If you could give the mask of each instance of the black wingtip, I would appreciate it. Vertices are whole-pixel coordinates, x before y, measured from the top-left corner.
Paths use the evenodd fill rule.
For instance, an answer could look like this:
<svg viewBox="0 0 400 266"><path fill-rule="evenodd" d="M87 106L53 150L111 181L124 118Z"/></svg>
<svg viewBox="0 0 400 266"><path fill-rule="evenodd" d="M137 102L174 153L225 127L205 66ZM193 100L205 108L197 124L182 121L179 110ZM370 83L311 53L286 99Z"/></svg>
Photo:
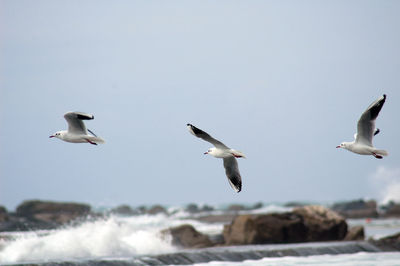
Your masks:
<svg viewBox="0 0 400 266"><path fill-rule="evenodd" d="M385 101L386 99L386 94L383 94L383 97Z"/></svg>
<svg viewBox="0 0 400 266"><path fill-rule="evenodd" d="M187 123L187 126L193 126L189 123Z"/></svg>

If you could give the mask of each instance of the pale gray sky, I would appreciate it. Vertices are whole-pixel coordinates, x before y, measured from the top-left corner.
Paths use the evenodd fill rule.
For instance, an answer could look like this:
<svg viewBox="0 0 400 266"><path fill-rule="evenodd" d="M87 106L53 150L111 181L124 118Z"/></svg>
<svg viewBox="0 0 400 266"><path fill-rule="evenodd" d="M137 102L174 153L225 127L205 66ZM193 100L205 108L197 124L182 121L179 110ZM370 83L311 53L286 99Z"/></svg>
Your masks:
<svg viewBox="0 0 400 266"><path fill-rule="evenodd" d="M276 201L283 202L295 200L330 201L363 197L379 197L386 188L378 188L380 172L400 173L400 124L400 52L400 1L40 1L0 0L0 204L12 209L23 200L33 198L68 201L81 201L96 205L115 205L123 203L134 205L160 203L169 205L196 202L213 204L236 202ZM389 151L390 156L380 161L370 156L360 156L335 148L341 141L352 141L358 118L368 105L384 93L389 96L376 123L382 132L374 139L375 146ZM237 194L228 186L221 160L202 155L211 145L189 134L186 128L188 121L230 146L245 153L248 159L238 159L243 181L243 191ZM68 111L81 111L94 114L95 120L87 122L87 127L106 140L106 145L73 144L47 138L50 134L67 127L63 114ZM400 183L399 173L392 176L394 183Z"/></svg>

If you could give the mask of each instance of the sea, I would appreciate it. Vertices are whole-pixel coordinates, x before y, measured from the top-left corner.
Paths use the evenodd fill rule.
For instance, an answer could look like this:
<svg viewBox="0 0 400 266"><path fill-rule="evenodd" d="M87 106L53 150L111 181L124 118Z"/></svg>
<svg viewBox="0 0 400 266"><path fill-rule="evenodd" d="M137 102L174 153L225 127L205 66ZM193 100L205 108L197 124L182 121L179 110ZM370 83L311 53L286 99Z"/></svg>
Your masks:
<svg viewBox="0 0 400 266"><path fill-rule="evenodd" d="M192 224L198 231L211 235L217 235L222 233L224 223L208 223L199 221L196 216L225 214L224 207L214 205L214 210L197 214L187 212L185 206L171 206L167 208L168 214L124 216L112 214L99 219L89 219L77 225L65 226L55 230L41 230L25 232L6 232L0 233L0 265L35 264L52 265L67 262L71 263L66 265L99 265L103 262L114 262L115 265L134 262L138 265L155 264L153 258L167 254L172 257L176 254L182 257L184 251L171 244L171 239L160 234L160 230L184 224ZM242 259L232 256L232 261L199 261L196 265L357 265L400 265L400 252L366 252L362 251L350 254L334 254L318 255L268 257L259 259ZM348 219L349 226L364 225L366 238L377 239L400 232L400 219ZM297 249L301 247L317 248L332 244L320 243L307 243L305 244L265 245L253 247L227 247L223 250L213 249L195 250L191 256L203 256L214 253L223 254L227 252L256 250L261 248L274 249ZM238 214L255 213L285 212L293 209L280 204L263 204L263 207L255 210L239 211ZM103 212L106 207L96 207ZM338 243L332 245L343 245Z"/></svg>

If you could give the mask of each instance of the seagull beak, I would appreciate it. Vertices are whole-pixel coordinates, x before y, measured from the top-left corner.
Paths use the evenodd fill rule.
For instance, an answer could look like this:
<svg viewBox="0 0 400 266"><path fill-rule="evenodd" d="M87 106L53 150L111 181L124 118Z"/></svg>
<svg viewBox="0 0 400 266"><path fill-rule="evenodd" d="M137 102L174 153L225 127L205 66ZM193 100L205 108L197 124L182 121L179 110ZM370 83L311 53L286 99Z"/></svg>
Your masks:
<svg viewBox="0 0 400 266"><path fill-rule="evenodd" d="M340 144L339 146L336 146L336 148L341 148Z"/></svg>
<svg viewBox="0 0 400 266"><path fill-rule="evenodd" d="M54 136L55 135L51 135L50 137L49 135L49 138L53 138Z"/></svg>

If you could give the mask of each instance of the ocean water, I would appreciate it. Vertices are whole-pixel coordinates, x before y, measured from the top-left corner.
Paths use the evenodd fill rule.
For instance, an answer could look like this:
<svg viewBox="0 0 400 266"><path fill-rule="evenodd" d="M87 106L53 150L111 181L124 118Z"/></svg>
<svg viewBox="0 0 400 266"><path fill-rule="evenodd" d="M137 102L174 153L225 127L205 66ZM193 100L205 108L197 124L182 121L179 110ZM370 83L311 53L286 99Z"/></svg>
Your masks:
<svg viewBox="0 0 400 266"><path fill-rule="evenodd" d="M69 261L79 261L103 259L112 260L123 260L144 255L153 255L178 252L180 250L173 246L170 238L162 235L160 231L167 228L184 224L192 224L198 231L208 234L220 234L223 229L223 223L204 223L192 218L199 215L188 214L182 207L170 207L167 211L173 215L160 214L156 215L141 215L128 217L113 215L97 220L89 220L77 226L68 226L55 230L44 230L25 232L12 232L0 233L0 264L31 263ZM255 264L246 261L244 265L300 265L295 263L301 261L308 265L322 265L314 261L328 260L337 261L350 261L354 259L359 262L372 260L382 255L378 253L369 254L364 254L325 256L272 258L260 260ZM380 237L400 232L400 220L392 219L367 221L362 219L349 221L350 225L365 225L367 237ZM283 212L291 209L282 206L270 204L256 210L238 212L245 213ZM395 258L400 261L399 253L383 253L383 261L389 263L379 265L395 265L390 262ZM210 262L209 265L238 265L237 263L215 262ZM217 210L201 214L222 214L222 210ZM339 264L343 265L360 265L358 264Z"/></svg>
<svg viewBox="0 0 400 266"><path fill-rule="evenodd" d="M371 266L396 266L400 265L400 252L392 252L370 253L361 252L353 254L327 255L319 255L303 257L292 257L264 258L260 260L249 260L241 262L217 262L213 261L208 263L193 264L197 266L236 266L240 265L247 266L302 266L307 265L330 266Z"/></svg>

